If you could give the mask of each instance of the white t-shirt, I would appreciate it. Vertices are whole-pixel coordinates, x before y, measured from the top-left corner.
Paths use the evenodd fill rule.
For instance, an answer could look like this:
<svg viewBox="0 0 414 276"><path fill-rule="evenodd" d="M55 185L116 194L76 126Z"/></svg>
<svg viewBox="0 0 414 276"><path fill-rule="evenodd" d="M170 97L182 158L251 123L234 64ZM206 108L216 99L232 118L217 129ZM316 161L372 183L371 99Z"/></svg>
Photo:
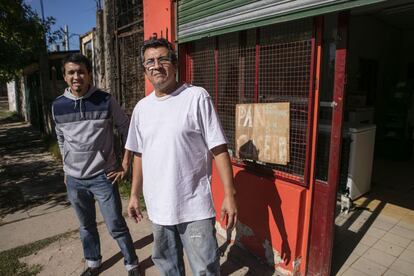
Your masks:
<svg viewBox="0 0 414 276"><path fill-rule="evenodd" d="M142 154L143 178L143 191L149 218L155 223L161 225L172 225L214 217L215 213L211 193L211 164L212 156L209 150L219 145L227 143L224 133L217 116L211 98L204 88L184 84L171 94L163 97L157 97L154 92L138 102L134 109L131 120L128 137L125 148Z"/></svg>

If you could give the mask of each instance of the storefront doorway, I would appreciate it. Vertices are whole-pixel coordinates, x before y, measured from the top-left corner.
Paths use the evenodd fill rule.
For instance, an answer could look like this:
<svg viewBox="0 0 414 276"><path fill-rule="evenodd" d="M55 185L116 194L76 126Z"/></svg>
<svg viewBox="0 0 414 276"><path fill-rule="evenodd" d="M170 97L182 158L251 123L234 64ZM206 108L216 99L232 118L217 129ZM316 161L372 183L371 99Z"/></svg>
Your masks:
<svg viewBox="0 0 414 276"><path fill-rule="evenodd" d="M341 176L335 222L335 232L332 267L332 275L411 275L414 271L414 139L414 76L413 72L414 62L414 4L407 1L390 1L385 4L352 11L350 17L347 68L347 85L345 94ZM340 194L352 198L353 206L347 206L342 195L342 213Z"/></svg>

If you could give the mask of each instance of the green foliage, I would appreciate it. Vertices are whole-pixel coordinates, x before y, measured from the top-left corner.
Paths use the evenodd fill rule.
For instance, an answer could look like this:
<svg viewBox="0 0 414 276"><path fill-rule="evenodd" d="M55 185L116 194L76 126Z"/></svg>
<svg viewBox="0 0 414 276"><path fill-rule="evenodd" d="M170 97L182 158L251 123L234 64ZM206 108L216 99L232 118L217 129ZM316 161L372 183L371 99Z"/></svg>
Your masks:
<svg viewBox="0 0 414 276"><path fill-rule="evenodd" d="M119 181L118 185L120 194L123 198L129 199L131 192L131 182L125 179L120 181ZM143 197L141 194L140 201L141 210L144 211L146 210L145 202Z"/></svg>
<svg viewBox="0 0 414 276"><path fill-rule="evenodd" d="M45 49L44 34L49 32L50 26L54 24L55 19L50 17L45 20L44 25L36 13L27 5L21 0L1 0L0 5L0 82L5 82L13 78L25 66L38 59L39 52Z"/></svg>
<svg viewBox="0 0 414 276"><path fill-rule="evenodd" d="M119 181L118 185L119 189L119 190L121 197L125 198L129 198L131 191L131 185L130 181L124 179L124 180Z"/></svg>

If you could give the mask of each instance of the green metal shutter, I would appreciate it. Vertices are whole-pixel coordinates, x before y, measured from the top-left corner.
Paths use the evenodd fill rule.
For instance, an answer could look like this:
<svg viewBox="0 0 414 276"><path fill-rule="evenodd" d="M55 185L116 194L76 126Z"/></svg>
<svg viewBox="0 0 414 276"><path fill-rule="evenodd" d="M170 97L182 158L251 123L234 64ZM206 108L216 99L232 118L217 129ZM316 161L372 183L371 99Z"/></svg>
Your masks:
<svg viewBox="0 0 414 276"><path fill-rule="evenodd" d="M206 37L263 26L276 23L294 20L353 8L388 1L386 0L178 0L177 13L177 26L178 40L180 43Z"/></svg>

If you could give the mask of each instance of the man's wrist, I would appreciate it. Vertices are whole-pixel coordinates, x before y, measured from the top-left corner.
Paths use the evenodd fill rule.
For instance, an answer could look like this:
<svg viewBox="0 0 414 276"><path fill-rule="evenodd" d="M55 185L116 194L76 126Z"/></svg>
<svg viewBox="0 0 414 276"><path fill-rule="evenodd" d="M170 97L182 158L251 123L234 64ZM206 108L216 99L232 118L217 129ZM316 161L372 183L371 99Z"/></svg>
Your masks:
<svg viewBox="0 0 414 276"><path fill-rule="evenodd" d="M224 192L224 196L227 197L234 197L236 195L236 191L235 189L231 189L229 190L225 190Z"/></svg>
<svg viewBox="0 0 414 276"><path fill-rule="evenodd" d="M131 192L131 196L130 194L131 198L133 197L138 198L140 197L140 193L135 192Z"/></svg>

